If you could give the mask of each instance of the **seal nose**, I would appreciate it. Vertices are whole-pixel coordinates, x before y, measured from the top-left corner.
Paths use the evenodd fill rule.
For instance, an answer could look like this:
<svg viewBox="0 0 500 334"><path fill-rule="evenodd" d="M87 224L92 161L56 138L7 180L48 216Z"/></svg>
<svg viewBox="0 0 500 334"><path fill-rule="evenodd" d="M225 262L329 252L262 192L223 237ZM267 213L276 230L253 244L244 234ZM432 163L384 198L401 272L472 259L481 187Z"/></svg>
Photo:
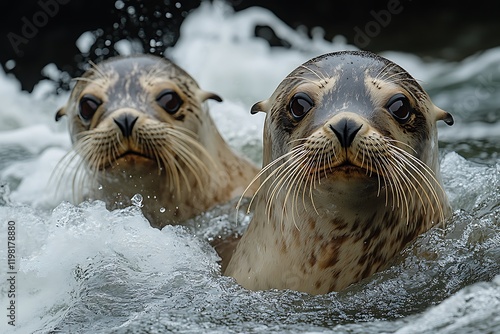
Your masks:
<svg viewBox="0 0 500 334"><path fill-rule="evenodd" d="M116 118L114 118L114 122L117 124L121 131L124 137L128 137L132 134L132 130L138 118L138 116L131 115L126 113L120 115Z"/></svg>
<svg viewBox="0 0 500 334"><path fill-rule="evenodd" d="M341 146L345 148L351 145L356 135L363 125L358 123L351 119L345 118L334 124L329 124L330 128L335 134L339 140L341 144Z"/></svg>

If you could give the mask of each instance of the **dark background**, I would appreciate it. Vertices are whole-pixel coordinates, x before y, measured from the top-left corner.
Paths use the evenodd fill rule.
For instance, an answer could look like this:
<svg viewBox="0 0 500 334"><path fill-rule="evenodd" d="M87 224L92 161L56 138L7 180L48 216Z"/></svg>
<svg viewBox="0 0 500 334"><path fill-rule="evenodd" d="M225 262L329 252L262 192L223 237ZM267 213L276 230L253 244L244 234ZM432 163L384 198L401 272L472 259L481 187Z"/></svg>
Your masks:
<svg viewBox="0 0 500 334"><path fill-rule="evenodd" d="M73 77L81 74L85 63L89 60L98 61L114 54L113 43L125 37L139 38L148 52L158 54L166 47L174 45L179 36L179 27L189 11L199 6L201 0L173 1L168 0L154 1L122 0L123 8L114 0L39 0L19 1L2 1L0 8L0 62L5 71L12 73L20 80L23 89L31 91L36 83L42 78L41 69L49 63L53 63ZM260 0L234 0L229 2L237 11L253 6L260 6L270 9L282 20L292 27L304 26L310 29L318 25L325 30L325 38L330 39L337 35L345 36L348 42L366 50L374 51L395 50L410 52L423 57L442 58L448 60L460 60L479 51L500 45L500 2L480 0L463 3L455 1L419 1L415 0L349 1L312 0L306 1ZM391 15L388 23L366 43L359 43L358 31L366 31L370 24L378 24L374 15L380 15L399 2L400 12ZM92 31L98 38L88 54L81 54L74 43L84 31ZM286 42L279 40L268 27L256 27L256 35L266 38L271 44L287 46ZM33 24L36 19L39 25L34 31L24 27L27 21ZM68 78L61 78L60 89L68 89ZM157 41L158 47L149 47L150 39ZM17 37L22 39L15 48L12 41ZM128 12L129 7L134 7L135 13ZM30 38L25 38L27 30Z"/></svg>

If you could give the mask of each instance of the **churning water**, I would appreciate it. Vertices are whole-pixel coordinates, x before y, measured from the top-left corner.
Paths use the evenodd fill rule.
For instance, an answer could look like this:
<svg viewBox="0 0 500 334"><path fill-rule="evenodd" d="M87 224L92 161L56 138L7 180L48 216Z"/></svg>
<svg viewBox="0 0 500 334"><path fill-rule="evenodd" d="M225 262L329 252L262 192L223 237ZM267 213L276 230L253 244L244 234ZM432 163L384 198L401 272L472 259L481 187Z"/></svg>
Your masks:
<svg viewBox="0 0 500 334"><path fill-rule="evenodd" d="M489 50L458 63L435 61L426 62L410 54L387 52L383 55L401 65L422 82L436 104L454 115L456 123L453 127L439 126L443 179L455 213L445 229L435 228L421 236L400 254L389 268L341 292L318 296L290 291L246 291L232 279L221 275L217 256L205 239L219 233L210 227L235 229L233 218L227 215L229 204L215 209L193 220L194 230L168 226L161 231L150 227L136 207L109 212L100 201L76 206L68 203L69 193L55 197L45 186L56 163L71 148L66 125L53 122L55 112L68 97L49 95L50 83L42 81L31 95L22 91L15 80L0 72L0 237L0 332L35 333L151 333L172 332L191 333L272 332L307 333L421 333L500 332L500 48ZM319 32L312 38L291 29L265 10L256 8L237 13L220 3L204 4L184 20L179 42L165 53L195 77L204 89L216 92L226 99L222 104L210 103L211 112L223 135L233 147L260 163L263 115L249 115L250 106L255 102L267 98L282 79L299 64L319 54L355 47L338 38L333 41L325 41ZM8 325L9 306L7 265L9 221L15 222L16 327ZM290 48L272 48L263 40L253 36L255 24L270 25L278 35L290 43ZM45 71L55 73L50 66Z"/></svg>

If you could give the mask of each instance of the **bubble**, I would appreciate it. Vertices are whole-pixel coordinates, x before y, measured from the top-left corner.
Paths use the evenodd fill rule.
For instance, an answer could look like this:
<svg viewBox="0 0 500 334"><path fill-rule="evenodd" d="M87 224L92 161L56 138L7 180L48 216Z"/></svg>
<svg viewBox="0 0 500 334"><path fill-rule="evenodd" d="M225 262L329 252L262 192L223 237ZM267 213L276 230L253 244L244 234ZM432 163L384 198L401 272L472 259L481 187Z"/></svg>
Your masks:
<svg viewBox="0 0 500 334"><path fill-rule="evenodd" d="M134 7L130 6L127 9L128 14L132 16L136 14L136 11Z"/></svg>
<svg viewBox="0 0 500 334"><path fill-rule="evenodd" d="M132 204L137 207L140 208L144 207L143 206L142 201L143 203L143 196L140 194L135 194L131 199Z"/></svg>
<svg viewBox="0 0 500 334"><path fill-rule="evenodd" d="M160 213L163 213L167 210L163 207L162 207L159 209Z"/></svg>
<svg viewBox="0 0 500 334"><path fill-rule="evenodd" d="M115 2L115 8L119 10L123 9L125 5L123 1L119 0Z"/></svg>
<svg viewBox="0 0 500 334"><path fill-rule="evenodd" d="M5 68L8 70L13 70L11 69L15 68L16 64L15 60L9 59L11 60L8 60L5 64Z"/></svg>

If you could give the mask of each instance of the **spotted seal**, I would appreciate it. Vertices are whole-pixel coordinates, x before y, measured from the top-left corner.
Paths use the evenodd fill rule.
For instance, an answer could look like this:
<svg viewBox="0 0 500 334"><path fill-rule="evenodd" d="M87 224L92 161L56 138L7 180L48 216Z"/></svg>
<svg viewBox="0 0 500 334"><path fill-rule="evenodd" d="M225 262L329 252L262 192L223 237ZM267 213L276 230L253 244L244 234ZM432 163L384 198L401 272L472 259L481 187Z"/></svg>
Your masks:
<svg viewBox="0 0 500 334"><path fill-rule="evenodd" d="M453 124L452 116L434 105L425 91L402 67L371 52L352 51L326 54L313 59L298 67L282 81L269 99L256 103L251 112L266 112L263 143L263 168L257 177L261 184L254 197L254 215L231 259L224 274L234 277L243 287L254 290L269 289L290 289L316 294L338 291L384 268L395 254L421 233L444 221L452 212L441 182L438 157L437 120L443 120L449 125Z"/></svg>
<svg viewBox="0 0 500 334"><path fill-rule="evenodd" d="M57 112L56 120L67 114L73 150L60 162L56 178L62 178L62 171L69 171L77 201L87 198L104 200L109 209L121 208L132 204L134 198L153 227L160 228L168 224L177 224L215 205L239 196L258 171L250 161L236 154L222 138L209 114L205 101L209 100L222 101L218 95L202 90L191 76L178 66L166 59L150 55L138 55L127 57L114 57L94 66L77 80L66 105Z"/></svg>

